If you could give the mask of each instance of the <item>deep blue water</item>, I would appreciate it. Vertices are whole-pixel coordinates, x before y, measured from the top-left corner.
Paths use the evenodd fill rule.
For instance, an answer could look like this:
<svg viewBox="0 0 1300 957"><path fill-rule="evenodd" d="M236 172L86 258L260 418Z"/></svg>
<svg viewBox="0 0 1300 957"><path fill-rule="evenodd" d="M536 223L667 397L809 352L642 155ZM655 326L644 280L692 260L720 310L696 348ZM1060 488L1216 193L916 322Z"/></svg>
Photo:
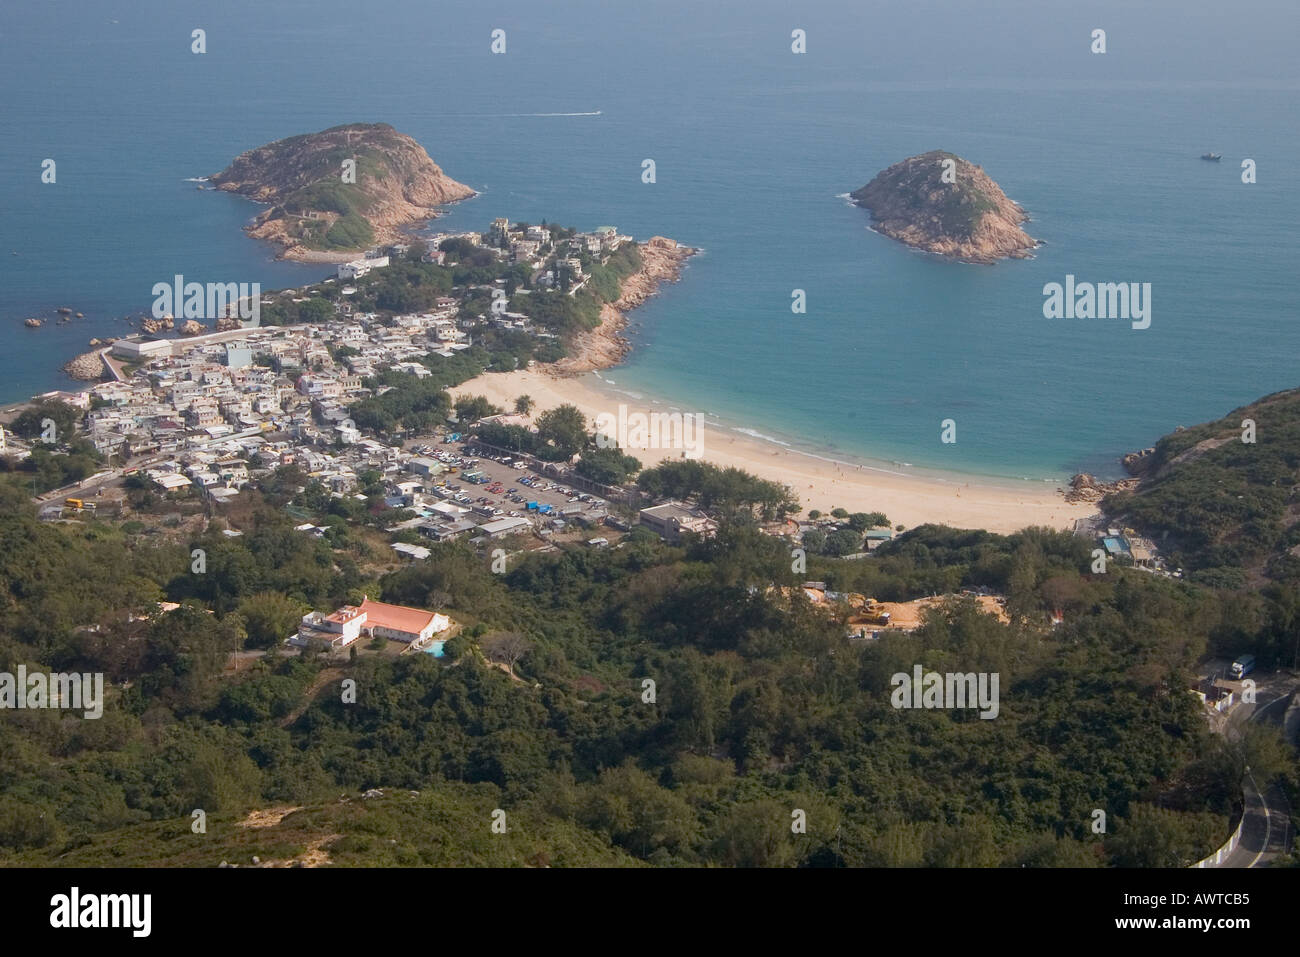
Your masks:
<svg viewBox="0 0 1300 957"><path fill-rule="evenodd" d="M1300 18L1291 2L1218 5L1095 3L1085 9L1029 2L819 3L804 11L786 3L502 4L402 2L78 2L15 7L0 26L0 86L7 99L0 153L0 339L7 349L0 401L66 385L57 367L95 336L123 333L122 315L149 308L152 284L182 272L188 279L294 285L324 276L325 268L279 263L240 230L258 207L186 181L221 169L238 152L273 139L351 121L385 121L418 139L449 174L483 193L450 211L438 228L482 228L494 216L671 236L704 249L682 279L634 314L637 347L628 365L605 374L618 385L766 433L851 455L1008 476L1054 476L1081 469L1114 474L1116 455L1299 381L1294 300L1300 202L1293 181L1300 79L1292 48ZM867 229L867 214L841 198L895 160L940 147L979 164L1031 213L1030 234L1046 242L1035 259L978 268L917 254ZM1071 272L1081 280L1152 283L1152 328L1135 332L1125 322L1044 320L1041 288ZM88 318L29 331L21 320L66 304ZM1108 54L1088 53L1091 28L1108 30ZM808 54L790 53L790 30L808 31ZM492 28L507 30L507 54L489 53ZM1240 183L1241 158L1258 162L1258 183ZM957 420L957 444L939 443L942 419ZM39 182L43 158L57 160L58 183ZM807 291L807 315L790 313L792 289ZM192 29L207 30L207 54L190 53ZM657 183L641 183L642 159L656 160ZM601 110L599 117L511 115ZM1197 159L1207 149L1225 154L1219 165Z"/></svg>

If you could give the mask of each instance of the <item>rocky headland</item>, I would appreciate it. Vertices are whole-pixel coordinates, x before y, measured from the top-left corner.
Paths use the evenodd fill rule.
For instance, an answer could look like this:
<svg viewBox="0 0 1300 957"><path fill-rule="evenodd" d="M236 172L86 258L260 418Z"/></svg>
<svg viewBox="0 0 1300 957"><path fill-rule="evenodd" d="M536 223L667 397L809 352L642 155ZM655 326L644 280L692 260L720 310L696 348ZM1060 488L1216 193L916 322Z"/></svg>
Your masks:
<svg viewBox="0 0 1300 957"><path fill-rule="evenodd" d="M632 346L622 334L628 322L627 312L637 307L657 291L661 282L676 282L687 259L698 251L668 238L656 235L640 245L641 268L623 280L618 301L602 305L600 323L596 328L578 335L570 347L570 355L547 367L551 372L564 376L577 375L617 365L627 354Z"/></svg>

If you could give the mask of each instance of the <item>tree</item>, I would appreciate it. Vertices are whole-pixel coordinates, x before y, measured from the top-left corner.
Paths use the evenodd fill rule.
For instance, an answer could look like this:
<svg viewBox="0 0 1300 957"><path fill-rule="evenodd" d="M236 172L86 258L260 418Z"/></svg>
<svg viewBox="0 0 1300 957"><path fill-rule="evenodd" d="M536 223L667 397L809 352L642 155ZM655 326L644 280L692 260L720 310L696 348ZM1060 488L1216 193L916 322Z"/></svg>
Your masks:
<svg viewBox="0 0 1300 957"><path fill-rule="evenodd" d="M820 554L825 549L827 538L827 534L819 528L812 528L804 532L802 536L802 543L807 551Z"/></svg>
<svg viewBox="0 0 1300 957"><path fill-rule="evenodd" d="M564 404L541 414L537 419L538 435L542 442L552 446L567 459L584 448L588 441L585 416L577 407L570 404Z"/></svg>
<svg viewBox="0 0 1300 957"><path fill-rule="evenodd" d="M1228 836L1221 832L1223 822L1219 816L1208 813L1185 814L1144 804L1131 805L1127 819L1119 821L1114 835L1105 844L1116 866L1144 868L1169 867L1186 868L1211 851Z"/></svg>
<svg viewBox="0 0 1300 957"><path fill-rule="evenodd" d="M827 535L824 547L825 553L834 556L841 556L855 553L861 550L863 537L861 532L846 528L837 530Z"/></svg>
<svg viewBox="0 0 1300 957"><path fill-rule="evenodd" d="M8 429L23 438L31 440L43 438L46 433L45 419L54 422L54 443L63 443L72 438L77 424L81 418L81 411L72 406L59 400L43 400L25 410L12 421Z"/></svg>
<svg viewBox="0 0 1300 957"><path fill-rule="evenodd" d="M604 769L595 783L587 786L580 810L580 818L588 827L606 834L611 841L644 858L660 850L671 854L686 849L698 836L698 824L694 810L680 795L659 785L651 775L633 766Z"/></svg>
<svg viewBox="0 0 1300 957"><path fill-rule="evenodd" d="M515 677L513 667L533 646L531 640L522 634L515 632L500 632L483 640L482 648L490 660L505 663L511 678Z"/></svg>
<svg viewBox="0 0 1300 957"><path fill-rule="evenodd" d="M308 610L305 605L278 592L268 591L245 598L236 609L243 616L250 646L258 648L273 648L286 638L292 635L303 614Z"/></svg>
<svg viewBox="0 0 1300 957"><path fill-rule="evenodd" d="M605 485L618 485L641 469L641 462L634 457L626 454L616 447L608 448L591 448L584 451L576 467L577 472L587 478Z"/></svg>
<svg viewBox="0 0 1300 957"><path fill-rule="evenodd" d="M514 411L519 414L528 414L534 406L534 402L529 395L525 394L517 397L514 403Z"/></svg>
<svg viewBox="0 0 1300 957"><path fill-rule="evenodd" d="M312 298L298 305L298 321L305 323L324 323L334 319L337 313L333 304L322 298Z"/></svg>
<svg viewBox="0 0 1300 957"><path fill-rule="evenodd" d="M458 420L463 425L491 415L501 414L502 410L492 404L483 396L463 396L455 402L455 408Z"/></svg>
<svg viewBox="0 0 1300 957"><path fill-rule="evenodd" d="M868 513L858 512L848 516L848 525L856 531L863 532L871 528L888 526L889 520L883 513L877 512Z"/></svg>

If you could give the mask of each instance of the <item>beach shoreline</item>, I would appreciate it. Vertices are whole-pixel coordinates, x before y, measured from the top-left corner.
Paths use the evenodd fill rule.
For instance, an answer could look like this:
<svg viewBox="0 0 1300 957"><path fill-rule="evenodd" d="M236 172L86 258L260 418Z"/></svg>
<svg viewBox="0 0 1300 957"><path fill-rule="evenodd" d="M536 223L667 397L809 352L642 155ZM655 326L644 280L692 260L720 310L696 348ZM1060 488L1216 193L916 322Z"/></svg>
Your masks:
<svg viewBox="0 0 1300 957"><path fill-rule="evenodd" d="M1097 513L1095 504L1066 502L1062 483L1025 481L924 470L911 471L807 451L740 431L740 427L705 421L700 459L723 468L732 467L790 486L805 510L817 509L827 514L835 507L854 512L884 512L892 524L911 528L926 522L1007 534L1032 525L1072 531L1075 521ZM615 389L596 375L563 374L545 366L505 373L485 373L449 390L456 397L480 395L509 411L520 394L533 399L532 416L566 403L577 407L591 424L601 413L618 416L621 404L628 415L658 413L685 407L662 396L635 398ZM647 448L642 444L624 449L648 467L668 459L682 459L682 451Z"/></svg>
<svg viewBox="0 0 1300 957"><path fill-rule="evenodd" d="M806 512L844 508L852 512L883 512L893 525L910 528L927 522L1007 534L1031 525L1071 530L1077 520L1096 514L1096 504L1066 502L1064 482L1005 479L868 461L827 450L808 450L759 433L745 423L725 423L704 418L700 459L721 467L732 467L790 486ZM448 391L456 398L480 395L507 411L513 411L515 399L526 394L533 400L532 417L565 403L579 408L593 428L598 415L670 414L689 406L666 395L645 396L620 390L598 374L622 364L632 347L625 335L629 312L657 292L664 282L677 282L688 259L699 251L660 236L642 243L643 267L625 280L620 300L604 308L600 326L579 336L570 356L551 364L532 364L529 369L503 373L484 373ZM638 458L644 467L683 457L683 452L630 443L624 450Z"/></svg>

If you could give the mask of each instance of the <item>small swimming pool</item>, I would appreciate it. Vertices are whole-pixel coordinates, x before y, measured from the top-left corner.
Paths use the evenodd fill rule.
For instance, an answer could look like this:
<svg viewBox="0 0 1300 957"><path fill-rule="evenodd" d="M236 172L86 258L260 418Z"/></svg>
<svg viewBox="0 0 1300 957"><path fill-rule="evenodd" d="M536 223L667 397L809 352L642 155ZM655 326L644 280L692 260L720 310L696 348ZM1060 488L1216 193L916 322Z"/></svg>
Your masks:
<svg viewBox="0 0 1300 957"><path fill-rule="evenodd" d="M444 649L445 641L441 640L437 640L430 643L430 645L423 650L425 654L430 654L437 658L445 657L445 653Z"/></svg>

